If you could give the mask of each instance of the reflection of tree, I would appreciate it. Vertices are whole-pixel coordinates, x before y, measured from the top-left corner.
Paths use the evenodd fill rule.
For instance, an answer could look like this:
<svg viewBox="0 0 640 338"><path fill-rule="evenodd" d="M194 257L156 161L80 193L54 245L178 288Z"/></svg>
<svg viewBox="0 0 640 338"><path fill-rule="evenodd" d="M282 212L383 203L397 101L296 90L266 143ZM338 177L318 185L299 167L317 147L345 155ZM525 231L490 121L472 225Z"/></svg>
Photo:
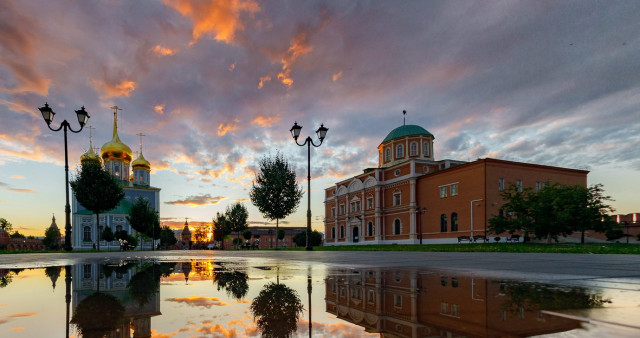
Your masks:
<svg viewBox="0 0 640 338"><path fill-rule="evenodd" d="M215 270L214 281L217 286L217 290L225 289L228 295L233 297L237 299L240 299L244 297L248 291L249 287L247 282L248 278L247 274L244 273L235 269L231 270L228 269L223 266L223 267Z"/></svg>
<svg viewBox="0 0 640 338"><path fill-rule="evenodd" d="M587 289L579 287L565 288L554 286L535 283L512 282L501 285L508 299L503 304L503 308L507 309L516 310L522 308L529 311L534 310L555 310L600 308L611 300L604 299L599 295L588 293Z"/></svg>
<svg viewBox="0 0 640 338"><path fill-rule="evenodd" d="M78 330L84 338L97 337L103 337L123 323L125 309L121 303L113 296L97 292L86 298L79 303L74 312L71 322L77 326Z"/></svg>
<svg viewBox="0 0 640 338"><path fill-rule="evenodd" d="M5 287L13 281L13 277L17 276L20 272L24 270L25 269L15 269L7 270L3 269L1 270L0 271L0 288L4 288Z"/></svg>
<svg viewBox="0 0 640 338"><path fill-rule="evenodd" d="M61 267L57 266L58 267L49 267L45 268L45 275L51 279L52 285L52 286L55 291L56 282L60 275L61 271Z"/></svg>
<svg viewBox="0 0 640 338"><path fill-rule="evenodd" d="M257 318L257 326L262 332L263 337L291 337L293 332L297 330L297 321L299 316L303 310L303 306L295 290L280 284L268 283L261 291L251 304L251 310L255 318Z"/></svg>
<svg viewBox="0 0 640 338"><path fill-rule="evenodd" d="M146 305L159 290L160 286L160 278L169 275L173 269L174 264L170 263L162 263L160 264L153 264L136 273L131 279L128 286L129 292L133 299L134 299L140 308Z"/></svg>

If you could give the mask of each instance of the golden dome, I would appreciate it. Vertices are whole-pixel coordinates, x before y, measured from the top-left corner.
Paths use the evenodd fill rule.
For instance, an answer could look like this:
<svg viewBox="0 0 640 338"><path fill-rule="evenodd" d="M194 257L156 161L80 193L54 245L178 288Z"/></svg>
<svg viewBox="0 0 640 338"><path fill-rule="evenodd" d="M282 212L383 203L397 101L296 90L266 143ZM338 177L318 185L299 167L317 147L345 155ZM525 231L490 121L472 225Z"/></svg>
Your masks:
<svg viewBox="0 0 640 338"><path fill-rule="evenodd" d="M132 159L132 152L129 146L123 143L120 139L117 132L117 119L114 113L114 118L113 135L112 140L104 144L101 149L101 156L104 161L116 160L125 162L130 163Z"/></svg>
<svg viewBox="0 0 640 338"><path fill-rule="evenodd" d="M80 161L81 159L81 164L84 164L90 162L95 162L100 163L101 161L100 157L96 154L91 146L90 146L89 150L82 155L81 154Z"/></svg>
<svg viewBox="0 0 640 338"><path fill-rule="evenodd" d="M148 170L150 170L150 162L147 161L144 157L141 151L137 159L132 162L132 169L136 169L141 168Z"/></svg>

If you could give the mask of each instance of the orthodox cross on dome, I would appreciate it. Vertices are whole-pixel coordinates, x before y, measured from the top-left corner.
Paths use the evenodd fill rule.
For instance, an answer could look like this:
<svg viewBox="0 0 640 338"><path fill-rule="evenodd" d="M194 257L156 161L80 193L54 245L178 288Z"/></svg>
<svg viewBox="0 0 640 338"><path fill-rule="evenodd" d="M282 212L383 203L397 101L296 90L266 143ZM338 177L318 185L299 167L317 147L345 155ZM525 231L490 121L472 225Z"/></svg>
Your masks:
<svg viewBox="0 0 640 338"><path fill-rule="evenodd" d="M140 140L140 155L142 152L142 137L146 136L146 135L142 133L139 133L135 135L139 136Z"/></svg>
<svg viewBox="0 0 640 338"><path fill-rule="evenodd" d="M114 109L114 121L117 122L117 118L118 110L122 111L122 108L120 108L117 106L113 106L109 108Z"/></svg>
<svg viewBox="0 0 640 338"><path fill-rule="evenodd" d="M96 129L90 125L86 128L89 129L90 137L90 148L94 148L92 146L92 130Z"/></svg>
<svg viewBox="0 0 640 338"><path fill-rule="evenodd" d="M405 110L403 110L403 126L406 125L406 117L407 111Z"/></svg>
<svg viewBox="0 0 640 338"><path fill-rule="evenodd" d="M188 225L188 219L190 219L190 217L185 217L185 225Z"/></svg>

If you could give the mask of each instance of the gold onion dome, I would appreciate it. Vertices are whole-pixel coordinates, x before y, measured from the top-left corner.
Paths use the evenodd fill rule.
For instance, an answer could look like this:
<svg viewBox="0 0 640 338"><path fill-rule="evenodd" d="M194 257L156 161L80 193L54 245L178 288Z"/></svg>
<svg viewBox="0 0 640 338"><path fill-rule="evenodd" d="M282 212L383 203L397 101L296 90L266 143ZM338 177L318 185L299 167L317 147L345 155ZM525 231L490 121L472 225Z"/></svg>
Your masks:
<svg viewBox="0 0 640 338"><path fill-rule="evenodd" d="M81 164L84 164L90 162L95 162L100 163L101 161L100 157L96 154L91 146L90 145L89 150L80 156Z"/></svg>
<svg viewBox="0 0 640 338"><path fill-rule="evenodd" d="M132 168L135 169L142 168L148 170L150 170L150 162L147 161L144 157L141 151L137 159L132 162Z"/></svg>
<svg viewBox="0 0 640 338"><path fill-rule="evenodd" d="M132 159L132 152L129 146L123 143L120 139L117 132L117 118L114 117L113 135L112 140L104 144L101 149L101 156L104 161L117 160L126 162L130 163Z"/></svg>

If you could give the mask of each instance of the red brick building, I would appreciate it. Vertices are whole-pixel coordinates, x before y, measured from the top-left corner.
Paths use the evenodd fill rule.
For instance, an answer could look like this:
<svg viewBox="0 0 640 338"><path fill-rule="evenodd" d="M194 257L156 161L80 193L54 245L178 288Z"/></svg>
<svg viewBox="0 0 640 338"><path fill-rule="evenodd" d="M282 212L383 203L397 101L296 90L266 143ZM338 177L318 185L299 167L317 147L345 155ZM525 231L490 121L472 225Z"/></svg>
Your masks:
<svg viewBox="0 0 640 338"><path fill-rule="evenodd" d="M503 202L499 193L511 184L540 190L547 182L586 186L588 171L486 158L470 162L446 159L436 161L433 151L434 136L422 127L414 125L403 125L391 131L378 147L379 163L377 168L367 168L360 174L339 182L325 190L325 245L393 243L416 244L422 239L422 243L454 243L461 236L487 235L488 219L497 214Z"/></svg>

